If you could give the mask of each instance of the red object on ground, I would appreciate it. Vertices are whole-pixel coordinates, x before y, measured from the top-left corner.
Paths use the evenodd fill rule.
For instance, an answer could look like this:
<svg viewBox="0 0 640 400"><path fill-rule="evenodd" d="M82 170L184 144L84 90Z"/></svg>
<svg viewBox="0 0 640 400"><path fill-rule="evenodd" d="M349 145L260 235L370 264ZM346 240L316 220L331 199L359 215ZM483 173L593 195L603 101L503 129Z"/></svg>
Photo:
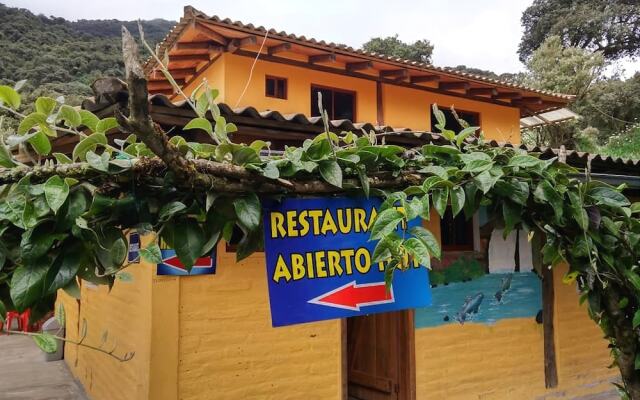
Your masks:
<svg viewBox="0 0 640 400"><path fill-rule="evenodd" d="M28 332L30 331L29 326L30 313L30 309L28 309L22 313L19 313L15 311L8 311L6 314L6 324L7 330L11 330L13 320L16 320L18 323L18 331ZM1 330L1 323L0 328Z"/></svg>

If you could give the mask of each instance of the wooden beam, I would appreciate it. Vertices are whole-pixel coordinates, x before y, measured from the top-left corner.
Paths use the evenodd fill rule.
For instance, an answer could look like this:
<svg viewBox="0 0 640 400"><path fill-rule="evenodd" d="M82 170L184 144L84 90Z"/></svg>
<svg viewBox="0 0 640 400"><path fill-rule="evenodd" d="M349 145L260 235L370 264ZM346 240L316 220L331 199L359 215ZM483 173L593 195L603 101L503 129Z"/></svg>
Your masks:
<svg viewBox="0 0 640 400"><path fill-rule="evenodd" d="M173 87L170 82L166 81L150 81L148 84L149 90L172 90L173 92ZM185 83L184 79L177 79L176 82L178 85L182 85Z"/></svg>
<svg viewBox="0 0 640 400"><path fill-rule="evenodd" d="M227 46L229 41L228 39L204 24L196 21L195 26L196 30L201 33L208 38L224 46Z"/></svg>
<svg viewBox="0 0 640 400"><path fill-rule="evenodd" d="M522 94L519 92L498 92L497 94L492 96L492 98L497 99L518 99L522 97Z"/></svg>
<svg viewBox="0 0 640 400"><path fill-rule="evenodd" d="M377 118L377 123L380 127L384 125L384 119L383 96L383 87L382 82L378 81L376 83L376 96Z"/></svg>
<svg viewBox="0 0 640 400"><path fill-rule="evenodd" d="M541 98L539 97L523 97L519 99L517 99L512 101L512 104L535 105L541 105L543 102Z"/></svg>
<svg viewBox="0 0 640 400"><path fill-rule="evenodd" d="M347 63L346 66L346 70L349 72L364 70L368 69L373 68L373 62L369 61L365 61L363 62L355 62Z"/></svg>
<svg viewBox="0 0 640 400"><path fill-rule="evenodd" d="M381 70L378 75L382 78L406 78L410 75L408 75L408 70L404 69L399 69L395 70Z"/></svg>
<svg viewBox="0 0 640 400"><path fill-rule="evenodd" d="M196 50L217 51L221 52L225 50L225 48L211 41L205 41L203 42L194 42L178 43L173 47L177 50Z"/></svg>
<svg viewBox="0 0 640 400"><path fill-rule="evenodd" d="M176 68L174 69L170 69L169 71L174 78L184 78L188 76L193 75L196 73L196 68ZM163 76L161 72L160 74L162 76Z"/></svg>
<svg viewBox="0 0 640 400"><path fill-rule="evenodd" d="M169 62L198 62L209 61L209 55L207 54L189 54L187 55L169 55Z"/></svg>
<svg viewBox="0 0 640 400"><path fill-rule="evenodd" d="M249 36L239 39L235 39L231 40L226 49L226 51L233 53L238 50L244 47L251 45L255 45L257 42L257 37L255 36Z"/></svg>
<svg viewBox="0 0 640 400"><path fill-rule="evenodd" d="M440 90L468 90L470 86L469 82L458 81L454 82L448 81L450 82L440 82L438 86Z"/></svg>
<svg viewBox="0 0 640 400"><path fill-rule="evenodd" d="M467 94L475 96L491 96L499 94L496 88L469 88L471 89L467 90Z"/></svg>
<svg viewBox="0 0 640 400"><path fill-rule="evenodd" d="M162 77L151 79L148 80L149 84L158 84L167 82L168 83L167 79L162 76ZM179 85L183 85L185 83L185 79L178 79L174 78L175 82Z"/></svg>
<svg viewBox="0 0 640 400"><path fill-rule="evenodd" d="M274 46L268 47L268 51L267 51L269 55L273 55L282 52L287 51L291 49L291 43L289 43L285 42Z"/></svg>
<svg viewBox="0 0 640 400"><path fill-rule="evenodd" d="M436 75L424 75L420 76L411 76L410 79L410 83L419 83L432 82L436 82L440 80L440 76Z"/></svg>
<svg viewBox="0 0 640 400"><path fill-rule="evenodd" d="M309 56L307 61L311 64L319 63L334 62L336 61L336 55L332 53L328 53L326 54L322 54Z"/></svg>

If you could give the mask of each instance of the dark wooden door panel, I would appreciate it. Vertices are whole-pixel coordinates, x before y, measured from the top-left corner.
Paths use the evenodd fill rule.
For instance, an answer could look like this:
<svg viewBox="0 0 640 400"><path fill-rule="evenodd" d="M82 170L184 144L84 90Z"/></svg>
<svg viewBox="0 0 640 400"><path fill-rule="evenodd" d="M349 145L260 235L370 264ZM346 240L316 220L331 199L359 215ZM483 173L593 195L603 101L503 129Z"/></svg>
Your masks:
<svg viewBox="0 0 640 400"><path fill-rule="evenodd" d="M412 392L411 369L414 361L411 359L413 342L413 326L410 311L401 312L385 313L353 318L349 318L347 322L347 347L348 393L350 399L367 400L412 400Z"/></svg>

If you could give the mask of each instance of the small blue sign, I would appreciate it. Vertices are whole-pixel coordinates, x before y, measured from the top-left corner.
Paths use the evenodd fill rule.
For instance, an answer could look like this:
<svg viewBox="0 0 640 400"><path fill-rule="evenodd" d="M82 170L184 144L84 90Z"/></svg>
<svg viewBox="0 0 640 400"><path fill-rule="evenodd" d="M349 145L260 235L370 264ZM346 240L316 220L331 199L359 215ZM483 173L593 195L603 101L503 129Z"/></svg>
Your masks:
<svg viewBox="0 0 640 400"><path fill-rule="evenodd" d="M396 271L390 290L386 289L384 279L384 263L371 263L373 251L377 242L369 241L369 229L381 203L381 199L349 198L328 198L306 199L294 198L267 205L264 212L265 250L272 321L273 326L281 326L307 322L341 318L427 306L431 304L431 295L427 268L416 265L403 272ZM409 222L409 228L420 225L420 218Z"/></svg>
<svg viewBox="0 0 640 400"><path fill-rule="evenodd" d="M128 260L128 262L134 262L139 260L140 240L140 236L137 232L132 232L129 236Z"/></svg>
<svg viewBox="0 0 640 400"><path fill-rule="evenodd" d="M177 256L174 249L161 249L161 254L163 262L157 265L157 275L171 275L182 276L205 275L215 274L216 268L216 253L215 247L210 256L202 257L198 258L189 272L187 270Z"/></svg>

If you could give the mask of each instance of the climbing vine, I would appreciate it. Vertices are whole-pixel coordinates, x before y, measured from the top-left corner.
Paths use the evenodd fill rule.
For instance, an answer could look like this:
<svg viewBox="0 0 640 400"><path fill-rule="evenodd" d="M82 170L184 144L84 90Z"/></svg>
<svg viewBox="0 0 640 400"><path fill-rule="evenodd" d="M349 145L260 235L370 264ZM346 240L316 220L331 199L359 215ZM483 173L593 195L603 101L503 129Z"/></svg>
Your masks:
<svg viewBox="0 0 640 400"><path fill-rule="evenodd" d="M458 134L446 127L444 115L434 107L439 133L447 145L428 144L410 149L384 143L384 136L370 132L331 132L326 112L322 115L327 130L297 147L286 147L282 153L271 152L269 142L234 143L231 139L237 128L223 118L215 102L218 93L205 82L187 98L197 116L182 129L206 131L211 143L190 142L179 136L170 137L150 118L146 82L132 37L126 31L122 34L128 93L128 109L118 109L113 117L100 119L92 113L65 105L63 99L38 98L31 114L22 115L19 89L0 85L0 107L21 119L17 127L1 126L6 133L0 145L0 316L7 310L32 308L34 315L49 309L59 289L78 297L78 279L111 287L126 267L127 241L124 232L133 230L156 237L140 254L149 262L161 262L158 241L162 238L188 268L223 239L229 241L235 228L243 232L236 252L239 261L263 247L261 202L268 197L354 195L377 196L385 199L370 230L371 240L378 240L371 262L386 261L387 283L414 258L428 268L432 257L440 258L440 247L431 232L418 226L400 236L395 229L415 217L430 219L432 209L442 217L449 206L454 216L462 212L469 219L482 206L504 225L505 235L518 228L540 243L544 269L565 261L571 266L566 281L576 281L592 318L598 323L611 343L612 355L623 376L621 388L631 399L640 399L640 357L638 352L640 317L640 277L637 258L640 251L640 203L632 203L615 187L588 179L577 170L555 159L544 160L515 148L492 147L484 143L477 127L465 126ZM79 137L71 155L55 152L56 139L66 134ZM131 134L124 139L109 140L109 132L115 129Z"/></svg>

